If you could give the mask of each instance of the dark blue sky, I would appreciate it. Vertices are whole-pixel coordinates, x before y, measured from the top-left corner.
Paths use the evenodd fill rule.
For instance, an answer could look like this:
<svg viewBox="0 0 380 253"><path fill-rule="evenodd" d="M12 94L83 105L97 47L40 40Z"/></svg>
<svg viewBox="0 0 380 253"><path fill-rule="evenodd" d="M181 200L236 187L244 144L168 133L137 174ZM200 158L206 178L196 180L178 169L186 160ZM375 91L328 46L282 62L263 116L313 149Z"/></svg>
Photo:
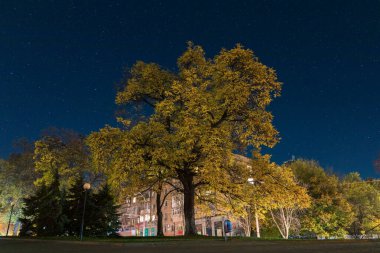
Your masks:
<svg viewBox="0 0 380 253"><path fill-rule="evenodd" d="M287 160L292 156L317 159L324 166L333 168L339 175L356 169L364 176L376 176L372 165L380 149L380 1L179 1L26 1L1 0L0 8L0 156L5 157L11 152L12 140L22 137L36 138L42 129L52 126L70 128L86 134L114 122L114 107L115 85L121 78L124 67L132 65L136 60L153 61L171 69L175 68L176 59L186 47L186 41L191 40L203 46L210 58L223 47L230 48L238 42L253 50L262 62L276 69L280 80L284 83L282 97L275 100L271 108L275 116L275 124L281 134L282 139L275 149L269 151L277 163Z"/></svg>

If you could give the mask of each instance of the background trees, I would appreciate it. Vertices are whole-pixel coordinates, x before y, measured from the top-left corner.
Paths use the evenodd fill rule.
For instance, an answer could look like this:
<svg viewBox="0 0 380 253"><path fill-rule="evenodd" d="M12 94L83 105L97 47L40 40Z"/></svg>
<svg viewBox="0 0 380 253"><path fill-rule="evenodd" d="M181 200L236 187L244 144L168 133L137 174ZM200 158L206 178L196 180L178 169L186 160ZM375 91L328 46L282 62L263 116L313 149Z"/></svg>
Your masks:
<svg viewBox="0 0 380 253"><path fill-rule="evenodd" d="M258 222L259 214L268 214L284 239L289 239L290 232L299 233L300 225L300 217L302 212L309 207L311 201L306 189L301 185L299 183L291 169L287 165L280 166L270 161L270 157L268 155L262 156L256 153L252 162L252 168L250 182L252 184L254 191L254 196L252 196L253 210L255 210L256 227L256 231L260 230Z"/></svg>
<svg viewBox="0 0 380 253"><path fill-rule="evenodd" d="M65 201L64 197L59 189L59 180L58 175L55 175L52 182L48 185L43 185L37 189L36 193L33 195L23 199L25 205L23 208L23 216L20 220L22 223L22 228L20 232L21 235L35 234L36 235L41 236L62 235L64 232L64 228L67 218L63 211L63 202Z"/></svg>
<svg viewBox="0 0 380 253"><path fill-rule="evenodd" d="M18 220L21 214L21 209L23 205L22 198L34 193L35 189L33 183L37 176L37 174L34 169L34 160L33 162L34 147L33 143L25 139L21 139L14 142L14 152L10 154L7 160L0 159L0 222L4 224L8 224L11 206L13 203L13 208L11 224L15 224L16 231L19 225Z"/></svg>
<svg viewBox="0 0 380 253"><path fill-rule="evenodd" d="M39 236L51 236L64 235L79 236L83 212L84 199L83 178L79 176L68 192L60 189L59 183L60 181L57 174L52 183L48 185L44 184L38 187L36 193L29 197L24 199L23 216L21 219L22 225L21 235L26 235L33 234ZM107 185L102 185L95 194L92 190L88 193L86 206L84 236L106 236L110 234L115 234L119 226L117 207Z"/></svg>
<svg viewBox="0 0 380 253"><path fill-rule="evenodd" d="M72 235L79 235L81 219L83 212L84 194L83 185L85 181L91 182L92 186L97 192L90 194L87 208L85 234L100 236L115 232L118 227L117 207L107 185L102 184L101 178L90 170L89 155L88 149L84 142L84 137L70 130L52 128L45 131L41 138L35 142L35 148L30 156L34 164L33 170L36 176L29 183L28 188L33 190L33 180L37 190L35 194L24 195L20 202L25 203L21 220L23 224L21 234L33 233L39 236Z"/></svg>
<svg viewBox="0 0 380 253"><path fill-rule="evenodd" d="M348 228L348 232L352 235L358 236L359 237L369 233L374 233L380 231L380 191L373 185L369 182L363 181L360 177L359 173L353 172L344 177L342 186L345 197L350 204L354 215L353 221Z"/></svg>
<svg viewBox="0 0 380 253"><path fill-rule="evenodd" d="M318 163L314 161L302 160L288 162L288 165L293 171L296 177L307 189L309 194L312 198L312 205L304 214L302 218L302 228L304 232L311 233L320 236L334 236L341 237L346 233L345 229L351 224L353 218L353 214L351 206L345 198L340 187L339 179L333 175L328 175Z"/></svg>
<svg viewBox="0 0 380 253"><path fill-rule="evenodd" d="M53 128L45 131L41 139L35 142L34 159L36 172L40 174L34 183L38 186L51 184L57 174L60 181L60 187L67 190L79 175L86 171L90 171L88 167L88 154L87 149L84 143L84 137L70 130Z"/></svg>

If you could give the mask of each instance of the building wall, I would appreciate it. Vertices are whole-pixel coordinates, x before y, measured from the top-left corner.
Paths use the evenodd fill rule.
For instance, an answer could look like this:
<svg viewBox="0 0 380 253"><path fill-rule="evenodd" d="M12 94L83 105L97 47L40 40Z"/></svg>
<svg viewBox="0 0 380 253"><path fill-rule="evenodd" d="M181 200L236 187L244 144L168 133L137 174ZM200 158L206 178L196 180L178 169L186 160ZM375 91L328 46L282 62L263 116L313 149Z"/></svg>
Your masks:
<svg viewBox="0 0 380 253"><path fill-rule="evenodd" d="M119 210L121 226L121 229L119 233L122 236L155 236L157 232L156 201L156 196L154 192L148 192L143 195L139 194L127 199L125 204L122 205ZM183 193L173 192L168 194L162 206L163 220L163 231L165 236L179 236L184 235L185 227L183 209ZM195 223L197 228L198 234L208 236L223 236L223 230L222 225L224 220L228 219L228 217L215 214L212 216L203 216L198 212ZM229 235L233 236L238 235L243 235L242 230L233 219L231 219L234 229ZM171 189L167 186L163 192L163 196Z"/></svg>

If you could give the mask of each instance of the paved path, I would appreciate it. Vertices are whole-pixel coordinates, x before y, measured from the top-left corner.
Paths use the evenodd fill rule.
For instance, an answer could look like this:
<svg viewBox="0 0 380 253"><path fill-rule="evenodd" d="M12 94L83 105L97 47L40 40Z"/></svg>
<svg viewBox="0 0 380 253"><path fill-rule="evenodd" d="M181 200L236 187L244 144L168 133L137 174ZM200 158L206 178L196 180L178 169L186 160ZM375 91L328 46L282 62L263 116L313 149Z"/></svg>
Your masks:
<svg viewBox="0 0 380 253"><path fill-rule="evenodd" d="M221 241L206 240L196 241L181 241L138 243L108 243L63 241L6 239L0 239L0 253L97 253L138 253L142 252L163 253L196 253L200 252L209 253L225 253L230 252L243 253L247 252L258 253L288 253L292 252L301 253L349 253L353 252L362 253L380 253L380 241L283 241L244 241L238 240L225 242Z"/></svg>

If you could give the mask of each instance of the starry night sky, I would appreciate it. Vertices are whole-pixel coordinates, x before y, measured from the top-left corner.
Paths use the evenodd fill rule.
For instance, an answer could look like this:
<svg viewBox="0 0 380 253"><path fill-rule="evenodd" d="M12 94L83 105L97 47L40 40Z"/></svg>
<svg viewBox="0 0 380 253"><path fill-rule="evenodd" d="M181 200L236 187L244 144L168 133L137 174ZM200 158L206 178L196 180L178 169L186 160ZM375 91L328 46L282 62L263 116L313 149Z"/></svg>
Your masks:
<svg viewBox="0 0 380 253"><path fill-rule="evenodd" d="M239 43L253 50L263 63L276 69L280 80L284 83L282 96L269 107L275 116L275 124L281 135L282 141L272 150L268 150L273 156L274 161L281 163L293 155L297 158L312 158L341 175L350 171L359 171L363 177L378 176L373 170L373 162L380 152L380 1L237 1L108 1L30 1L0 0L0 156L5 158L12 150L12 140L22 137L36 139L42 129L52 126L74 129L84 134L97 130L107 124L114 124L116 85L122 77L123 69L138 60L151 61L170 69L175 69L176 58L186 49L186 42L190 40L203 46L210 58L223 47L230 48Z"/></svg>

